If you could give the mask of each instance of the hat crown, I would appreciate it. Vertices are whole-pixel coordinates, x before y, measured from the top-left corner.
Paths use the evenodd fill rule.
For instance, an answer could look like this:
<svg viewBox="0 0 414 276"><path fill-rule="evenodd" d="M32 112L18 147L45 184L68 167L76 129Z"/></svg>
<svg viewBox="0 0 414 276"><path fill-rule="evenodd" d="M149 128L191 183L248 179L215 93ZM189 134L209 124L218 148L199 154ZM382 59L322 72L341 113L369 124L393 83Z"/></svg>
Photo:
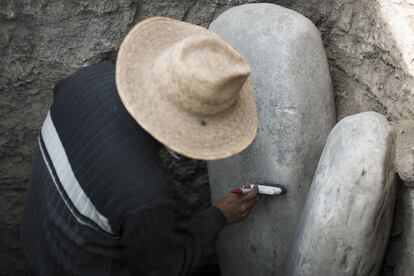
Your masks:
<svg viewBox="0 0 414 276"><path fill-rule="evenodd" d="M235 51L232 47L215 35L196 35L184 39L174 44L159 55L155 60L153 66L153 76L160 90L160 94L166 97L166 99L182 110L201 116L211 116L222 113L230 109L233 104L239 99L240 92L250 73L250 68L241 55Z"/></svg>

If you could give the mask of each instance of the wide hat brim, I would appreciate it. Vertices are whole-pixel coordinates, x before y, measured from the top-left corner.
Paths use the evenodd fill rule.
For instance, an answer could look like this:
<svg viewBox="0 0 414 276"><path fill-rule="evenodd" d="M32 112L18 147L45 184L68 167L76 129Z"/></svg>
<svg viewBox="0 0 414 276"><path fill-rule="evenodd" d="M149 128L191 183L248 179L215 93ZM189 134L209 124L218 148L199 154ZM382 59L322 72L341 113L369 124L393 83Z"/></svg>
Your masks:
<svg viewBox="0 0 414 276"><path fill-rule="evenodd" d="M153 75L158 73L152 69L154 59L174 44L190 36L199 35L216 35L204 28L188 23L161 17L155 17L141 22L130 31L122 43L118 54L116 66L116 83L118 92L122 102L129 113L139 124L143 128L161 143L173 150L190 158L206 160L222 159L238 153L247 147L255 138L257 130L257 118L256 105L249 77L240 91L239 98L231 108L224 113L208 117L197 116L181 109L164 97Z"/></svg>

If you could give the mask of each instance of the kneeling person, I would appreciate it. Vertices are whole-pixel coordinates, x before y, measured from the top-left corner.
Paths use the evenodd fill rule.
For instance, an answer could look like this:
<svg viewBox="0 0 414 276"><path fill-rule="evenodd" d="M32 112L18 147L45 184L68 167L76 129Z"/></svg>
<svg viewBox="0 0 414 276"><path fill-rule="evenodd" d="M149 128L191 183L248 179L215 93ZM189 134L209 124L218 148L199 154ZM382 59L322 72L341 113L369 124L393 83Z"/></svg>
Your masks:
<svg viewBox="0 0 414 276"><path fill-rule="evenodd" d="M225 225L238 222L245 218L258 198L257 189L245 195L230 194L209 208L197 214L185 226L173 227L167 180L158 155L159 148L164 145L171 151L196 159L209 160L229 157L247 147L256 136L257 120L254 98L249 80L250 69L243 57L216 35L201 27L165 18L152 18L135 26L123 41L118 56L116 67L108 61L83 68L56 84L53 103L42 127L26 199L22 231L22 238L30 269L34 275L185 275L205 256L210 253L217 237Z"/></svg>

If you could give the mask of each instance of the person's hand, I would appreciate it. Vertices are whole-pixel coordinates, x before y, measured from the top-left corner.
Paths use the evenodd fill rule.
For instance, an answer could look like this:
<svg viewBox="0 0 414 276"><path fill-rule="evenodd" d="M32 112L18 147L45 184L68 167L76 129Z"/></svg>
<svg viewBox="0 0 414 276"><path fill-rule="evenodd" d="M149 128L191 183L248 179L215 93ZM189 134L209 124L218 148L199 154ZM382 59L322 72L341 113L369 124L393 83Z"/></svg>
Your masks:
<svg viewBox="0 0 414 276"><path fill-rule="evenodd" d="M232 224L237 223L245 219L249 214L251 210L254 205L260 198L258 194L258 189L255 185L250 192L241 195L237 194L231 193L217 202L215 206L221 210L227 220L227 224Z"/></svg>

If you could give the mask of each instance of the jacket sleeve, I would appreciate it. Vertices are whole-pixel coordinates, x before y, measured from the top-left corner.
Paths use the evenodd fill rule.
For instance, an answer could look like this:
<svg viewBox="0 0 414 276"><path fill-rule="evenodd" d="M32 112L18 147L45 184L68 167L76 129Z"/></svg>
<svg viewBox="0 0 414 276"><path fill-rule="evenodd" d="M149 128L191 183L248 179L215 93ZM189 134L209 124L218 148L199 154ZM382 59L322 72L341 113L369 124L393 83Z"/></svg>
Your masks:
<svg viewBox="0 0 414 276"><path fill-rule="evenodd" d="M215 242L219 234L225 225L225 219L222 213L217 207L213 206L197 214L190 220L188 224L173 228L171 212L171 207L167 204L160 204L154 208L134 211L126 216L123 225L121 241L123 255L126 259L133 275L154 275L161 276L166 275L170 276L181 275L185 275L193 269L197 265L202 258L212 253Z"/></svg>

